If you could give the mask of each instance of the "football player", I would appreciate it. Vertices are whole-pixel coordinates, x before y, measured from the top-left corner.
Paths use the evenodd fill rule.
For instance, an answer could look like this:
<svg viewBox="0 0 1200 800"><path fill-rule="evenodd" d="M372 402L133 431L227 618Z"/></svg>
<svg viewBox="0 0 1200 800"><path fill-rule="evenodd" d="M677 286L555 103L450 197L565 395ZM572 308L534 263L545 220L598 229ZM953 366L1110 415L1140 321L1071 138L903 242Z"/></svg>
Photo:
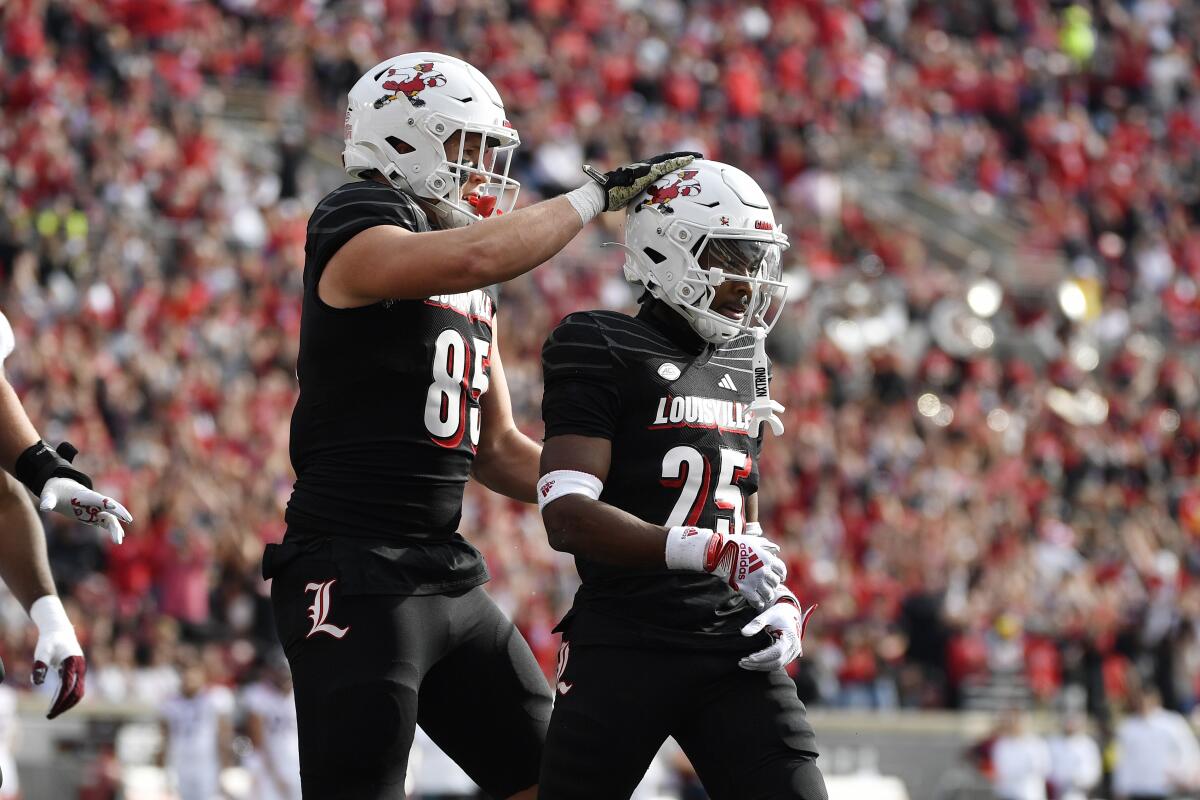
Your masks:
<svg viewBox="0 0 1200 800"><path fill-rule="evenodd" d="M38 497L41 511L54 511L106 531L118 545L125 535L121 523L133 522L129 512L118 502L93 490L90 477L70 464L77 451L66 442L54 450L42 441L0 366L0 458L6 470L0 476L0 576L28 613L38 629L33 676L34 683L40 685L57 672L58 688L53 694L48 714L50 720L74 706L84 696L86 665L83 652L55 588L48 562L44 531L26 489ZM4 314L0 314L0 365L12 352L16 343L12 328Z"/></svg>
<svg viewBox="0 0 1200 800"><path fill-rule="evenodd" d="M695 154L671 153L600 175L566 195L513 211L519 185L507 173L518 138L496 90L484 75L462 60L435 53L413 53L390 58L370 70L350 89L343 159L352 181L329 193L314 210L308 226L298 373L300 392L292 420L290 449L297 478L287 511L286 539L263 555L279 635L291 667L298 716L302 785L305 798L402 798L407 759L417 723L493 798L533 798L551 698L540 668L516 629L480 587L489 577L480 553L457 533L468 476L505 496L534 503L540 447L515 428L500 351L497 284L533 269L560 250L600 211L620 209L660 176L689 163Z"/></svg>
<svg viewBox="0 0 1200 800"><path fill-rule="evenodd" d="M540 784L542 800L628 798L667 736L677 739L713 800L826 799L812 728L784 666L799 655L807 614L782 583L784 567L757 522L757 467L763 423L781 433L780 405L770 399L764 340L783 303L780 254L787 245L764 193L748 175L729 165L699 159L652 186L625 219L626 276L645 288L637 317L609 311L572 313L552 332L543 349L545 436L538 498L552 548L574 554L582 582L571 610L557 628L562 633L553 717L548 732Z"/></svg>

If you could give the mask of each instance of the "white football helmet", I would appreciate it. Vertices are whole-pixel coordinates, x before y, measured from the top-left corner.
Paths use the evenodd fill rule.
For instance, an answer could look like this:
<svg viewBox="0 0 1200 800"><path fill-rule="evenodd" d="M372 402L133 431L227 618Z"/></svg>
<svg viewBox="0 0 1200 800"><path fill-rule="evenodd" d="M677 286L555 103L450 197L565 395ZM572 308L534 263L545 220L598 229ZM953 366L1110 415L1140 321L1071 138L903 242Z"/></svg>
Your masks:
<svg viewBox="0 0 1200 800"><path fill-rule="evenodd" d="M652 295L681 314L703 340L719 344L756 329L769 332L782 308L787 286L781 280L781 253L790 245L786 236L778 229L767 196L747 174L729 164L698 159L682 169L664 176L629 206L625 224L626 278L644 286ZM710 308L718 287L727 277L752 285L750 304L740 320L729 318Z"/></svg>
<svg viewBox="0 0 1200 800"><path fill-rule="evenodd" d="M492 83L475 67L455 57L429 52L402 54L385 60L363 75L349 92L345 123L343 160L346 171L355 178L373 169L398 189L429 201L444 227L458 227L514 208L520 184L508 176L512 156L520 138L507 119L501 98ZM443 143L461 130L457 159L448 159ZM473 174L486 180L469 198L462 198L462 188ZM464 156L468 138L479 143L477 164Z"/></svg>

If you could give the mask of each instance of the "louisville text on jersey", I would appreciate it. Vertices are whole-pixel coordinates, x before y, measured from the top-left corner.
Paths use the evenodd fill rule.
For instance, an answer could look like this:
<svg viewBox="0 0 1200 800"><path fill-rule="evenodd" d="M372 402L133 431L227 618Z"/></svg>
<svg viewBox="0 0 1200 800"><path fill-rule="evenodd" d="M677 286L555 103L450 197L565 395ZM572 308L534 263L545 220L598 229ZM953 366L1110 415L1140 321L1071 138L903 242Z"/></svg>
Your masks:
<svg viewBox="0 0 1200 800"><path fill-rule="evenodd" d="M424 301L428 305L443 308L456 312L474 321L479 321L490 326L494 315L494 306L491 297L482 290L477 289L469 292L443 295L434 295Z"/></svg>
<svg viewBox="0 0 1200 800"><path fill-rule="evenodd" d="M748 435L749 422L746 405L735 401L693 396L666 396L659 399L655 417L648 429L655 430L688 427L713 429Z"/></svg>

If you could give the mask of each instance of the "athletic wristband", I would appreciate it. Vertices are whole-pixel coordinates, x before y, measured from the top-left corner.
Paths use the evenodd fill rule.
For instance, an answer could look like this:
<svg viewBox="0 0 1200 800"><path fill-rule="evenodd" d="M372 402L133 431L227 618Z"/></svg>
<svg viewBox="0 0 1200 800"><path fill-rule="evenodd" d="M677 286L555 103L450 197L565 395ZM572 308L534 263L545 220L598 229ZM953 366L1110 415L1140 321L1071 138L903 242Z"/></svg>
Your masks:
<svg viewBox="0 0 1200 800"><path fill-rule="evenodd" d="M746 522L743 531L744 535L755 536L763 536L763 530L760 522L753 521L755 522Z"/></svg>
<svg viewBox="0 0 1200 800"><path fill-rule="evenodd" d="M605 202L605 193L603 188L596 183L590 181L584 185L567 193L566 197L571 203L585 225L603 211Z"/></svg>
<svg viewBox="0 0 1200 800"><path fill-rule="evenodd" d="M690 526L676 526L669 529L666 539L665 552L665 561L668 569L710 572L723 542L723 537L710 529Z"/></svg>
<svg viewBox="0 0 1200 800"><path fill-rule="evenodd" d="M43 441L39 440L24 451L17 459L14 471L15 477L35 495L40 496L46 483L50 478L59 477L73 479L89 489L93 488L92 482L89 476L71 466L71 461L78 451L69 443L63 441L55 452Z"/></svg>
<svg viewBox="0 0 1200 800"><path fill-rule="evenodd" d="M59 597L52 595L45 595L34 602L29 609L30 617L40 632L49 632L74 628L71 624Z"/></svg>
<svg viewBox="0 0 1200 800"><path fill-rule="evenodd" d="M537 485L537 496L539 512L556 499L569 494L580 494L597 501L603 490L603 483L596 477L588 473L572 470L554 470L541 477Z"/></svg>

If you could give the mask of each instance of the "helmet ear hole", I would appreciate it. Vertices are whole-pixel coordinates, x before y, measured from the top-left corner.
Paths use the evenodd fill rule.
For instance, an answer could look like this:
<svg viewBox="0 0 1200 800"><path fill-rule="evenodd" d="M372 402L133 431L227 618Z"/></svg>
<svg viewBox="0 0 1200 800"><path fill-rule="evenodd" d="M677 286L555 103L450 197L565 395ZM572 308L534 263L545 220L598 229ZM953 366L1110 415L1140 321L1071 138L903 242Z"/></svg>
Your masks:
<svg viewBox="0 0 1200 800"><path fill-rule="evenodd" d="M666 257L655 249L646 246L643 251L655 265L662 263L666 260Z"/></svg>
<svg viewBox="0 0 1200 800"><path fill-rule="evenodd" d="M385 140L397 153L401 155L414 152L414 147L394 136L388 136Z"/></svg>

